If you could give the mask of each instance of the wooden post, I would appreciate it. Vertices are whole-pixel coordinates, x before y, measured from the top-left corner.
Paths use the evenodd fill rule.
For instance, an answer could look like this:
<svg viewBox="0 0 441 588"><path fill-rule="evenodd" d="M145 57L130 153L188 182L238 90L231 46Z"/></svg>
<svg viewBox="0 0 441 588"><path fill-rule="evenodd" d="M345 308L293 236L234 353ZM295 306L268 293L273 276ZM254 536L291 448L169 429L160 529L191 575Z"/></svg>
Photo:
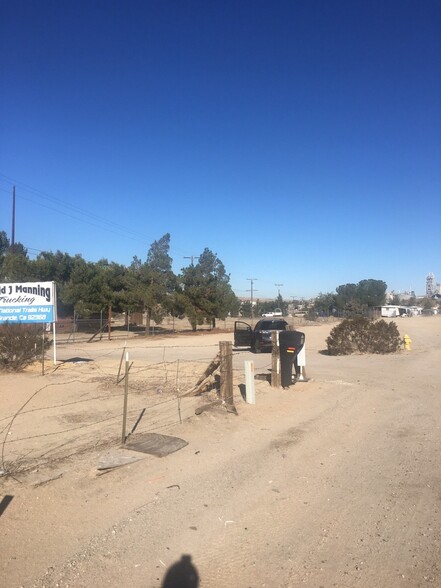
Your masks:
<svg viewBox="0 0 441 588"><path fill-rule="evenodd" d="M220 386L221 398L227 405L234 405L233 394L233 381L232 358L232 342L226 341L219 342L220 352Z"/></svg>
<svg viewBox="0 0 441 588"><path fill-rule="evenodd" d="M125 370L125 387L124 398L123 413L122 436L121 442L124 445L126 441L126 427L127 415L128 393L128 386L129 364L129 355L127 351L126 355Z"/></svg>
<svg viewBox="0 0 441 588"><path fill-rule="evenodd" d="M45 373L45 326L43 322L42 344L42 352L41 350L42 356L42 374L44 377Z"/></svg>
<svg viewBox="0 0 441 588"><path fill-rule="evenodd" d="M244 361L245 371L245 376L246 398L246 403L256 404L255 397L255 392L254 369L254 361Z"/></svg>
<svg viewBox="0 0 441 588"><path fill-rule="evenodd" d="M112 312L112 307L113 306L109 305L108 310L108 340L112 339L111 338L111 330Z"/></svg>
<svg viewBox="0 0 441 588"><path fill-rule="evenodd" d="M280 388L281 384L280 361L279 333L278 331L272 331L272 363L271 382L271 386L276 388Z"/></svg>
<svg viewBox="0 0 441 588"><path fill-rule="evenodd" d="M180 424L182 424L181 407L181 403L179 385L179 358L177 361L176 383L177 403L178 408L178 412Z"/></svg>
<svg viewBox="0 0 441 588"><path fill-rule="evenodd" d="M120 375L121 371L122 363L123 362L126 351L126 347L124 347L122 353L119 366L118 372L116 380L117 385L118 384L120 380Z"/></svg>

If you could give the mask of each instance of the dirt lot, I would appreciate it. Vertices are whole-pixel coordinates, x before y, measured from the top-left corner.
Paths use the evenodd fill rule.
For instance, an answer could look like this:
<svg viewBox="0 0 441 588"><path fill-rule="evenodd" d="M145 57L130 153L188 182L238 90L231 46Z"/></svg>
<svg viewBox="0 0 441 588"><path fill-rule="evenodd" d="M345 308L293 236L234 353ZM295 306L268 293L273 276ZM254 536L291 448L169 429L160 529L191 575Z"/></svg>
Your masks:
<svg viewBox="0 0 441 588"><path fill-rule="evenodd" d="M256 379L256 406L244 403L238 385L244 382L243 359L254 358L257 374L266 374L271 363L269 355L252 356L246 351L234 356L236 416L219 406L196 416L194 411L205 399L181 397L215 354L218 342L232 337L224 333L151 340L102 341L91 345L60 347L58 368L47 365L44 377L39 367L17 376L0 375L2 465L0 519L1 584L7 588L104 586L221 588L228 587L398 587L441 586L441 476L438 464L441 446L441 316L398 319L401 334L409 333L413 350L388 356L360 355L333 358L322 353L331 324L301 326L307 337L307 375L313 379L284 390L275 390L263 379ZM186 439L188 446L163 458L119 448L124 383L115 383L124 348L130 349L133 364L130 374L129 431L137 425L132 437L153 431ZM97 470L103 460L122 455L143 459L113 470Z"/></svg>

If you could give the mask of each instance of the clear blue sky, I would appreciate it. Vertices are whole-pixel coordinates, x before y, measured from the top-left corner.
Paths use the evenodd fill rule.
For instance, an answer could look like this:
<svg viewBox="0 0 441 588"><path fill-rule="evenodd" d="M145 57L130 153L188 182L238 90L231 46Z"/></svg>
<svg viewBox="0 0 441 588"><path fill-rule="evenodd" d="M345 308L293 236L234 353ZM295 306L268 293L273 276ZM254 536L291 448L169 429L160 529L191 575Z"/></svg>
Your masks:
<svg viewBox="0 0 441 588"><path fill-rule="evenodd" d="M134 255L144 259L151 243L169 231L175 272L208 247L223 261L237 295L246 296L253 277L256 297L275 297L278 283L285 299L333 291L338 285L372 278L385 280L391 290L425 292L425 276L432 271L440 283L441 140L441 3L437 0L289 0L285 1L197 0L0 0L0 63L2 86L0 97L0 229L11 235L11 186L16 185L16 238L35 256L39 249L81 254L88 260L106 259L129 265Z"/></svg>

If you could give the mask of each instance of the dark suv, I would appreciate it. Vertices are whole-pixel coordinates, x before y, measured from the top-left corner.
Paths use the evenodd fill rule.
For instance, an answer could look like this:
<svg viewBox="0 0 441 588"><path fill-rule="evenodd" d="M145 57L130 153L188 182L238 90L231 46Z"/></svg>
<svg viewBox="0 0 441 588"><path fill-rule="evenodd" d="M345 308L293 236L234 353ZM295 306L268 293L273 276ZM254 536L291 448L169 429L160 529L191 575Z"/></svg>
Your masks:
<svg viewBox="0 0 441 588"><path fill-rule="evenodd" d="M234 343L235 347L249 347L256 353L266 350L271 351L272 349L272 332L287 330L288 324L284 319L263 319L258 321L254 328L250 325L244 322L238 321L235 322L234 331Z"/></svg>

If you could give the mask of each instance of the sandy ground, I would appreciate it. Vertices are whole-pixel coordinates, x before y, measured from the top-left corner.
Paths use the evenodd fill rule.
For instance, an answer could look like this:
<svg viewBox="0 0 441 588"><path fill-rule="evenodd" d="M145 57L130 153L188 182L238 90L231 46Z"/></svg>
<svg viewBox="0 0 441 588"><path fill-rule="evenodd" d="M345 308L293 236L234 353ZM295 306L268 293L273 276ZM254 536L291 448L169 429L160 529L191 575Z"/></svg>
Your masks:
<svg viewBox="0 0 441 588"><path fill-rule="evenodd" d="M272 389L264 379L256 379L256 406L246 404L239 393L244 358L256 361L256 374L267 374L272 359L266 354L255 356L243 351L234 355L235 400L238 416L217 407L196 416L193 409L206 401L200 398L178 399L177 392L188 388L215 353L218 341L232 337L224 334L156 340L104 341L90 346L59 348L59 358L67 361L41 375L39 367L20 375L0 375L2 467L11 475L1 477L0 525L1 585L6 587L105 586L222 588L227 587L396 587L441 586L441 476L439 466L441 443L441 317L413 317L397 321L401 334L409 333L413 350L388 356L362 355L331 357L321 353L332 324L301 326L307 337L307 374L312 379L285 390ZM124 384L115 382L123 349L129 347L133 363L130 375L129 422L131 427L146 408L133 437L149 430L184 438L189 445L163 459L119 448ZM96 468L103 458L117 455L141 457L140 461L104 473Z"/></svg>

